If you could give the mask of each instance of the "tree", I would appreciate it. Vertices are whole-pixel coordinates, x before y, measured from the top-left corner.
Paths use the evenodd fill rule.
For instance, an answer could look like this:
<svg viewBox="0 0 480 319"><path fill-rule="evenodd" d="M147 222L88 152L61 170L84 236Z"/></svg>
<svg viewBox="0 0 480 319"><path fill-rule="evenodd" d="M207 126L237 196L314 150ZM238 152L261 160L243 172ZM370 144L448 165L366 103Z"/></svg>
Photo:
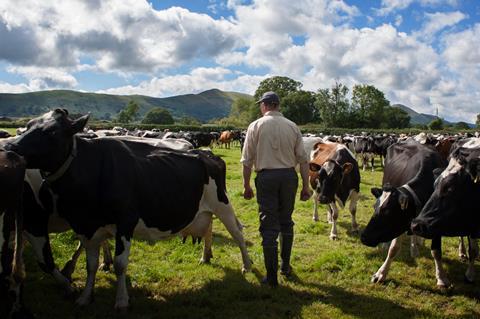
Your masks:
<svg viewBox="0 0 480 319"><path fill-rule="evenodd" d="M178 123L183 125L200 126L202 123L197 119L193 117L190 116L186 116L179 119Z"/></svg>
<svg viewBox="0 0 480 319"><path fill-rule="evenodd" d="M315 101L315 94L312 92L300 90L301 91L292 92L286 96L281 101L281 110L285 117L300 125L313 122L316 114Z"/></svg>
<svg viewBox="0 0 480 319"><path fill-rule="evenodd" d="M428 124L428 129L431 130L442 130L444 125L443 120L439 118L437 118L433 120Z"/></svg>
<svg viewBox="0 0 480 319"><path fill-rule="evenodd" d="M385 110L384 116L385 120L384 124L385 128L406 128L410 126L410 119L411 119L407 112L397 107L386 107Z"/></svg>
<svg viewBox="0 0 480 319"><path fill-rule="evenodd" d="M117 118L117 122L122 123L129 123L136 119L140 107L139 106L135 101L131 100L130 100L125 108L121 110L118 114Z"/></svg>
<svg viewBox="0 0 480 319"><path fill-rule="evenodd" d="M350 104L347 95L349 90L346 86L340 83L336 82L334 86L330 89L319 89L316 95L315 107L318 111L318 114L326 127L350 127L351 125L350 120L349 122Z"/></svg>
<svg viewBox="0 0 480 319"><path fill-rule="evenodd" d="M379 128L384 119L384 109L389 106L390 102L386 99L383 92L371 85L354 85L352 93L352 103L356 119L358 119L360 127L373 128Z"/></svg>
<svg viewBox="0 0 480 319"><path fill-rule="evenodd" d="M241 125L246 125L258 118L258 114L259 110L258 105L256 105L254 100L250 98L244 98L242 97L237 99L233 102L229 116L230 120Z"/></svg>
<svg viewBox="0 0 480 319"><path fill-rule="evenodd" d="M303 85L302 83L287 77L278 76L274 76L266 79L260 82L259 86L255 92L254 97L255 101L259 100L263 94L268 91L273 91L277 93L281 100L289 94L293 92L299 91Z"/></svg>
<svg viewBox="0 0 480 319"><path fill-rule="evenodd" d="M463 130L467 130L471 128L470 127L466 122L461 121L454 124L454 126L455 129Z"/></svg>
<svg viewBox="0 0 480 319"><path fill-rule="evenodd" d="M477 128L480 128L480 114L477 115L476 124Z"/></svg>
<svg viewBox="0 0 480 319"><path fill-rule="evenodd" d="M173 124L174 122L173 118L168 110L164 108L158 107L154 108L153 108L145 114L145 116L142 121L143 124Z"/></svg>

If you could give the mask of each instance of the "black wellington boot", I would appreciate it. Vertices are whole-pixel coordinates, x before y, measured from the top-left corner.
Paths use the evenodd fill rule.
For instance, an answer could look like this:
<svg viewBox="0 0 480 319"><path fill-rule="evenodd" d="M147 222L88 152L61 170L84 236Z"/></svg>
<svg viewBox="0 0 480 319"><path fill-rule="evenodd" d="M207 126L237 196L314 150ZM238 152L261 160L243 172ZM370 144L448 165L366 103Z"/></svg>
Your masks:
<svg viewBox="0 0 480 319"><path fill-rule="evenodd" d="M267 273L266 277L262 280L262 284L266 284L273 288L278 286L277 272L278 270L278 248L275 246L263 246L264 262Z"/></svg>

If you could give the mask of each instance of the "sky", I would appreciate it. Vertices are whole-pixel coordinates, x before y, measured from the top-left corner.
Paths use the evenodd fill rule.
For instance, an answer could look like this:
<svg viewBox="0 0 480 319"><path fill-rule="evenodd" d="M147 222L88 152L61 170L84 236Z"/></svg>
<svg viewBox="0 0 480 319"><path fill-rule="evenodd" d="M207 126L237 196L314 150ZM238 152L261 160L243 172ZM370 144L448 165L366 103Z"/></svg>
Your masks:
<svg viewBox="0 0 480 319"><path fill-rule="evenodd" d="M405 104L418 112L433 114L438 110L439 116L451 121L475 122L476 114L480 113L480 0L198 0L182 1L160 0L153 1L133 0L1 0L0 5L0 93L19 93L43 90L62 89L123 95L136 94L160 97L202 92L211 88L253 94L261 81L272 76L286 76L302 83L305 90L318 91L339 82L351 88L358 83L372 85L384 92L389 102Z"/></svg>

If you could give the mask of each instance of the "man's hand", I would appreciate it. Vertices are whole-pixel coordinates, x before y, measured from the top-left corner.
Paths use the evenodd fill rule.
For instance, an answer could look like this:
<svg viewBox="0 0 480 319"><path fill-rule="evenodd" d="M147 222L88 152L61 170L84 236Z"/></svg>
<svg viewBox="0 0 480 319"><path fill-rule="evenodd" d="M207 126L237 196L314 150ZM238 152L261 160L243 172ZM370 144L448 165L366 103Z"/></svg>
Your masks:
<svg viewBox="0 0 480 319"><path fill-rule="evenodd" d="M301 191L300 196L300 200L302 201L306 201L312 196L312 192L308 186L304 186Z"/></svg>
<svg viewBox="0 0 480 319"><path fill-rule="evenodd" d="M255 196L253 190L250 185L246 185L248 186L244 186L244 191L243 195L244 199L249 200L253 198Z"/></svg>

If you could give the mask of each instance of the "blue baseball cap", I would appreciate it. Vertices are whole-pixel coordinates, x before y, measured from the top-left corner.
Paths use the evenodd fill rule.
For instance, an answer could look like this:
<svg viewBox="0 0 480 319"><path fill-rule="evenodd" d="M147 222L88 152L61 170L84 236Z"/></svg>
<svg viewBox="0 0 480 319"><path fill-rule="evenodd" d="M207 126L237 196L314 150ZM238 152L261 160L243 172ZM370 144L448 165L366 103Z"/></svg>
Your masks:
<svg viewBox="0 0 480 319"><path fill-rule="evenodd" d="M261 99L256 102L257 104L263 102L279 104L280 102L279 96L274 92L272 91L267 91L269 92L265 92L262 96Z"/></svg>

